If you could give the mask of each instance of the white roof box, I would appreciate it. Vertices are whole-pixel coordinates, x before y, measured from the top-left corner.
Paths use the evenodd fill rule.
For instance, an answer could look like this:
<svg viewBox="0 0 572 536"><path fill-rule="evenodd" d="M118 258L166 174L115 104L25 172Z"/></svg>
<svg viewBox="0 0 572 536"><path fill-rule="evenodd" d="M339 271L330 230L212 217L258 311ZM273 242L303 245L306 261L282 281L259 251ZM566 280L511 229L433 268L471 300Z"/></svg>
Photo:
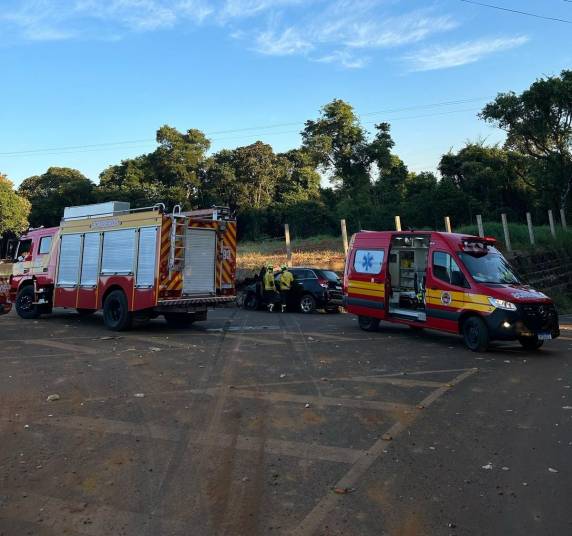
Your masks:
<svg viewBox="0 0 572 536"><path fill-rule="evenodd" d="M130 209L130 202L110 201L108 202L88 205L68 207L64 208L64 220L73 219L77 219L95 217L100 217L111 216L120 213L128 212Z"/></svg>

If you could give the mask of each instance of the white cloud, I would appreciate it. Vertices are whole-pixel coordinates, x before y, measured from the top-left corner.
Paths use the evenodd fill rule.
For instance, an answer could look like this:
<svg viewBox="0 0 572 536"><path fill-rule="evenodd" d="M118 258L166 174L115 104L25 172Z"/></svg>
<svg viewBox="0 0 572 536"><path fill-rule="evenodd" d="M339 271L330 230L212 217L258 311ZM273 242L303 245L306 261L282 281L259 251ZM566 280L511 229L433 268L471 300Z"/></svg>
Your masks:
<svg viewBox="0 0 572 536"><path fill-rule="evenodd" d="M528 36L518 36L514 37L484 38L478 40L465 42L448 46L436 45L424 48L414 53L405 56L406 60L411 63L411 70L416 71L425 71L450 68L472 63L476 62L482 58L489 55L521 46L528 42Z"/></svg>
<svg viewBox="0 0 572 536"><path fill-rule="evenodd" d="M357 57L345 50L337 50L330 54L318 58L314 61L322 63L332 63L340 65L345 68L352 69L359 69L365 67L369 63L370 59L366 57Z"/></svg>
<svg viewBox="0 0 572 536"><path fill-rule="evenodd" d="M256 50L263 54L269 55L284 56L296 54L302 54L307 52L313 48L312 44L298 33L295 28L290 27L280 32L276 32L273 30L268 30L259 34L256 39Z"/></svg>

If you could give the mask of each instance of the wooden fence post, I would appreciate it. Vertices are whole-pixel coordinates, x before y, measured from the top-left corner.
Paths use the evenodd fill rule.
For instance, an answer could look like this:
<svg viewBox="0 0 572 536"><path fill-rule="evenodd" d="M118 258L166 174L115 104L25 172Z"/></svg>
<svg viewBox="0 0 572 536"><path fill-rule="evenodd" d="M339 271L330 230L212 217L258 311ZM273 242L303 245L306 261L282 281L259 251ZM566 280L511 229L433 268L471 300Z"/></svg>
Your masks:
<svg viewBox="0 0 572 536"><path fill-rule="evenodd" d="M527 211L526 216L527 224L528 228L530 241L531 245L535 246L535 240L532 222L531 213Z"/></svg>
<svg viewBox="0 0 572 536"><path fill-rule="evenodd" d="M286 247L287 255L287 263L288 267L292 267L292 255L291 246L290 233L289 224L284 224L285 234Z"/></svg>
<svg viewBox="0 0 572 536"><path fill-rule="evenodd" d="M502 213L501 216L504 233L505 243L508 252L512 252L512 249L510 241L509 227L508 226L507 217L505 213Z"/></svg>
<svg viewBox="0 0 572 536"><path fill-rule="evenodd" d="M395 226L397 231L402 231L401 224L400 216L395 216Z"/></svg>
<svg viewBox="0 0 572 536"><path fill-rule="evenodd" d="M549 220L550 230L553 237L554 238L556 238L556 231L555 227L553 214L552 210L548 210L548 214Z"/></svg>
<svg viewBox="0 0 572 536"><path fill-rule="evenodd" d="M445 222L445 228L446 232L450 233L452 232L451 228L451 224L450 217L448 216L446 216L444 220Z"/></svg>
<svg viewBox="0 0 572 536"><path fill-rule="evenodd" d="M564 231L567 232L567 225L565 211L564 209L560 209L560 213L562 226Z"/></svg>
<svg viewBox="0 0 572 536"><path fill-rule="evenodd" d="M344 254L347 254L348 248L348 237L347 233L346 220L342 218L341 223L341 229L343 245L344 250Z"/></svg>
<svg viewBox="0 0 572 536"><path fill-rule="evenodd" d="M478 229L478 234L482 239L484 236L484 230L483 226L482 215L478 214L476 217Z"/></svg>

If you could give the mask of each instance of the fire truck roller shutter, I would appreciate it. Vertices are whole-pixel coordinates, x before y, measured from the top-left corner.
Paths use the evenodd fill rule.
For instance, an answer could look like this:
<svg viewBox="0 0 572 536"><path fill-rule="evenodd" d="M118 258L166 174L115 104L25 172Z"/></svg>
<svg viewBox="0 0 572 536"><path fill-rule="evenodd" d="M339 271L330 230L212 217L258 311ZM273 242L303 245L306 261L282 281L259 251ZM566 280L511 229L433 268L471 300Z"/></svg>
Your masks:
<svg viewBox="0 0 572 536"><path fill-rule="evenodd" d="M85 287L95 287L97 284L99 263L100 247L100 233L96 232L86 233L84 237L84 241L82 263L82 267L80 281L80 286Z"/></svg>
<svg viewBox="0 0 572 536"><path fill-rule="evenodd" d="M156 260L157 238L157 227L144 227L139 229L139 237L138 258L136 280L136 286L141 288L154 286L155 282Z"/></svg>
<svg viewBox="0 0 572 536"><path fill-rule="evenodd" d="M102 275L120 274L125 275L133 274L135 236L135 229L104 231L103 251L101 271Z"/></svg>
<svg viewBox="0 0 572 536"><path fill-rule="evenodd" d="M216 234L214 229L198 228L189 228L186 233L185 264L183 275L184 280L183 289L183 294L215 294L216 249Z"/></svg>
<svg viewBox="0 0 572 536"><path fill-rule="evenodd" d="M81 246L81 234L71 234L62 236L61 240L59 266L57 285L61 287L75 287L78 283Z"/></svg>

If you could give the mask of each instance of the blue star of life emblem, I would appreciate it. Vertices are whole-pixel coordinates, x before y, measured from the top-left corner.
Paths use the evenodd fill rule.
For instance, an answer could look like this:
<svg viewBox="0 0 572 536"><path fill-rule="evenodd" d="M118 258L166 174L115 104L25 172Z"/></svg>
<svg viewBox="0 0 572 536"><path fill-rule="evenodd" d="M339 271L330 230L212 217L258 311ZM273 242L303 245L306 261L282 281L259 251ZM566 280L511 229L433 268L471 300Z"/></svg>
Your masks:
<svg viewBox="0 0 572 536"><path fill-rule="evenodd" d="M373 256L370 252L366 252L363 256L362 261L362 267L365 271L369 271L372 269L374 260Z"/></svg>

